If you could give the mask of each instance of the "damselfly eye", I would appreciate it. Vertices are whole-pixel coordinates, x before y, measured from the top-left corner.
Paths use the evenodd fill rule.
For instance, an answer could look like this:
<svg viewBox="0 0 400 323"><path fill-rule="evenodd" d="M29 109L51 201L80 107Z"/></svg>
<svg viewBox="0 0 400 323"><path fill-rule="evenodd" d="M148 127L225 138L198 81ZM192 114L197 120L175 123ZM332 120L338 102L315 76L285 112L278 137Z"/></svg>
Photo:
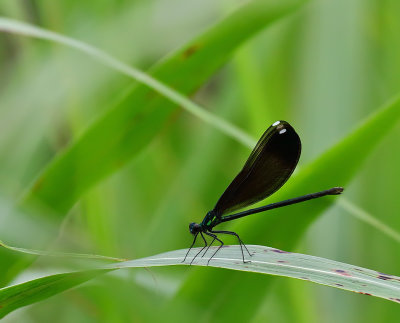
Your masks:
<svg viewBox="0 0 400 323"><path fill-rule="evenodd" d="M198 224L193 222L189 224L189 230L191 234L195 234L201 231L201 226Z"/></svg>

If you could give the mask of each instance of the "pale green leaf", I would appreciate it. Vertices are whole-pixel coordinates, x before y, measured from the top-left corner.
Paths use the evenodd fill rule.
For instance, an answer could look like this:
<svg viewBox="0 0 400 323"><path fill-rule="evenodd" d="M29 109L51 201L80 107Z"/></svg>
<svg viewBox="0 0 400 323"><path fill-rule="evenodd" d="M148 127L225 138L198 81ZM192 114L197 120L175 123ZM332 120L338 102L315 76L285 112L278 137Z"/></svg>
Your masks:
<svg viewBox="0 0 400 323"><path fill-rule="evenodd" d="M400 302L400 277L388 275L371 270L327 259L302 254L286 252L278 249L263 246L249 245L249 249L252 254L250 263L243 263L240 246L224 246L210 262L209 266L234 270L289 277L313 282L358 293L384 298L396 302ZM172 251L145 258L108 265L91 270L51 275L16 285L0 289L0 317L3 317L9 313L21 307L35 303L83 283L101 274L117 269L159 266L188 265L191 260L191 255L195 255L200 249L195 247L191 252L185 263L181 263L188 249ZM206 256L202 258L198 257L192 264L198 266L207 266L208 258L218 247L211 247Z"/></svg>

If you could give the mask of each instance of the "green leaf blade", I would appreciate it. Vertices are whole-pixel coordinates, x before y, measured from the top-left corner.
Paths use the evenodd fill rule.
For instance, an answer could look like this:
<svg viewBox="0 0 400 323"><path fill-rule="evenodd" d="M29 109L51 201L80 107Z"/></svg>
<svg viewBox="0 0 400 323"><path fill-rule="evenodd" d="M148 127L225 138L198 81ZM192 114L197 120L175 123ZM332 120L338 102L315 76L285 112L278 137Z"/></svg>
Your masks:
<svg viewBox="0 0 400 323"><path fill-rule="evenodd" d="M253 255L250 263L242 263L241 246L224 246L210 262L208 266L213 267L264 274L282 276L305 280L332 287L383 298L396 302L400 302L400 277L384 274L371 270L327 259L302 254L286 252L278 249L263 246L249 245L248 248ZM104 266L90 270L51 275L6 288L0 289L0 318L17 309L27 305L33 304L77 286L101 274L118 269L178 265L188 265L191 260L190 256L185 263L181 263L188 249L182 249L169 252L149 257ZM208 260L208 256L196 259L192 265L207 266ZM211 247L207 255L209 256L219 247ZM191 256L195 255L201 248L191 249ZM261 283L260 277L255 278Z"/></svg>

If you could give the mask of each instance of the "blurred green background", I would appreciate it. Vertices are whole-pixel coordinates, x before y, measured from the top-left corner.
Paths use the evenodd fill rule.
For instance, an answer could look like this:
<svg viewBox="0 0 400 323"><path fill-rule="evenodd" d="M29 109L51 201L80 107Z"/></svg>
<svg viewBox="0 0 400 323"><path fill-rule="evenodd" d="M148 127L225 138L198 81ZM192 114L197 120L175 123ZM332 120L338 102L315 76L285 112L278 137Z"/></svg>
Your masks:
<svg viewBox="0 0 400 323"><path fill-rule="evenodd" d="M54 237L48 247L54 250L94 253L126 258L137 258L189 246L192 238L188 231L188 222L200 221L242 166L250 150L183 110L176 110L151 142L126 165L114 172L84 194L60 224L49 213L22 223L8 219L6 227L1 220L16 210L14 206L48 163L100 116L114 106L133 81L75 51L50 42L0 33L0 177L1 239L18 246L40 248L41 233L45 231ZM303 149L300 165L310 162L343 137L361 121L400 89L400 2L395 0L314 0L287 17L278 21L235 50L230 60L192 96L193 100L215 114L237 125L257 139L272 122L280 119L289 121L302 137ZM145 70L219 21L245 1L177 0L98 1L1 0L0 15L24 21L85 41L134 66ZM10 314L4 322L45 322L57 317L59 322L104 322L193 321L232 321L223 315L218 315L219 307L230 307L230 295L221 293L219 302L212 307L188 297L193 271L201 271L202 281L193 282L193 286L208 284L208 278L225 270L208 268L172 267L123 271L100 277L78 288ZM396 322L400 314L400 305L388 301L286 278L276 278L272 287L266 290L262 299L252 297L252 289L241 286L242 309L232 308L232 313L250 308L248 322ZM296 251L332 259L400 276L399 246L394 240L354 218L339 206L335 206L313 223L298 245ZM398 185L400 178L400 128L398 125L374 151L345 192L347 198L400 232ZM41 259L26 268L12 267L9 272L20 272L15 281L30 279L57 270L82 266L65 259ZM208 294L198 295L200 300L224 288L210 284ZM5 266L12 253L0 253L0 267ZM241 238L248 244L261 244L248 233ZM263 214L237 221L255 221ZM192 317L194 309L203 315ZM256 274L240 273L243 277Z"/></svg>

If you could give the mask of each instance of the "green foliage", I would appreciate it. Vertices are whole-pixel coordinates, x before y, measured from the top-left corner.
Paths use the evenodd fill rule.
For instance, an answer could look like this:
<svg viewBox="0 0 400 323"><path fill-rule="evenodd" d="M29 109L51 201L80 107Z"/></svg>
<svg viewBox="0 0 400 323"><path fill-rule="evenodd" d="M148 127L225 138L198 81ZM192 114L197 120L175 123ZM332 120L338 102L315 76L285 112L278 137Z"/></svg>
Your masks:
<svg viewBox="0 0 400 323"><path fill-rule="evenodd" d="M203 249L192 249L189 258L185 257L189 249L178 250L144 258L128 261L84 271L51 275L0 290L0 318L21 307L41 301L85 282L97 276L117 269L191 264L189 265L209 266L234 270L285 276L318 283L367 295L381 297L395 302L400 303L400 277L389 275L359 267L325 259L306 255L286 252L278 249L260 246L248 245L251 256L251 262L243 264L240 246L226 246L219 250L210 263L207 257L198 257L192 261L191 257ZM214 253L219 247L211 247L208 256Z"/></svg>

